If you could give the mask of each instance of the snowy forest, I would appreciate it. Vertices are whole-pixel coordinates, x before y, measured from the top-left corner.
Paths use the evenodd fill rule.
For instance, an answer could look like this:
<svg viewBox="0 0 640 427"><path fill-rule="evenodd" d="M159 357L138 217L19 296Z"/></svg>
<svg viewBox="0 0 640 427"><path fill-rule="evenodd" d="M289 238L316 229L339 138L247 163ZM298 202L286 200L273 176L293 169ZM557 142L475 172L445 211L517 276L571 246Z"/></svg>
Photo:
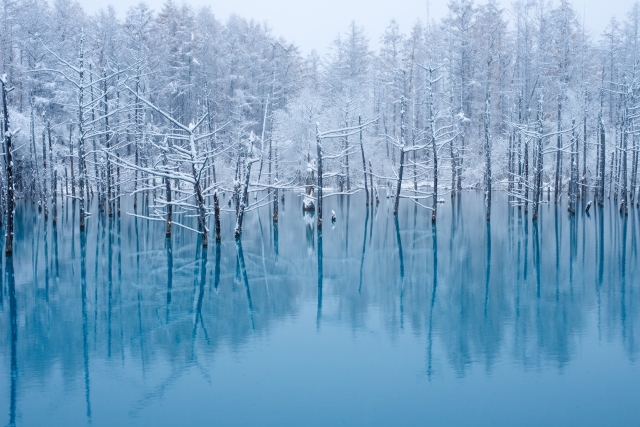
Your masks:
<svg viewBox="0 0 640 427"><path fill-rule="evenodd" d="M72 203L78 204L77 225L82 232L89 217L131 215L165 223L168 237L175 225L198 232L205 247L210 239L220 239L220 210L235 211L235 238L241 237L243 217L256 207L270 204L274 222L278 222L278 204L285 190L298 190L300 208L315 212L315 225L322 228L322 199L332 195L365 192L367 206L391 196L396 213L399 203L416 203L435 223L438 204L466 188L485 192L486 220L491 220L491 191L506 191L509 202L537 220L540 203L565 203L571 213L613 200L623 216L640 201L638 179L640 83L640 4L636 3L622 19L612 18L604 34L591 34L571 2L517 1L504 10L493 0L477 5L471 0L450 0L447 17L439 22L417 22L406 35L392 19L382 35L367 35L356 21L335 38L325 55L302 55L295 43L275 36L278 30L234 15L222 23L209 8L197 9L168 0L158 12L141 3L130 8L121 20L112 7L90 16L71 0L4 0L1 12L2 135L3 147L0 202L6 224L6 253L12 254L14 204L29 200L55 225L59 210ZM120 205L123 197L133 199L131 212ZM379 37L379 51L372 50L369 37Z"/></svg>

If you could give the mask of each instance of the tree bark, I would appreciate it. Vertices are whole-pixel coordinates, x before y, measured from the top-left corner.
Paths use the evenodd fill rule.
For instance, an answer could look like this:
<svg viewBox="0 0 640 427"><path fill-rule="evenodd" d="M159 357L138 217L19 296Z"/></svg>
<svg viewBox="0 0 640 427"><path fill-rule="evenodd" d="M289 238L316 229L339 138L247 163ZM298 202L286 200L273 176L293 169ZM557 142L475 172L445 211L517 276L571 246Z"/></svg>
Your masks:
<svg viewBox="0 0 640 427"><path fill-rule="evenodd" d="M400 144L400 160L398 178L397 184L396 195L394 203L394 215L398 214L402 183L404 167L405 151L405 127L404 123L405 107L405 99L402 95L401 102L401 122L400 129L401 127Z"/></svg>
<svg viewBox="0 0 640 427"><path fill-rule="evenodd" d="M368 206L370 202L368 187L367 180L367 170L364 151L363 145L362 128L360 130L359 137L361 138L359 139L362 158L363 165L364 183L366 199L366 206ZM358 124L361 126L361 116L359 116L358 119Z"/></svg>
<svg viewBox="0 0 640 427"><path fill-rule="evenodd" d="M542 149L543 147L543 130L544 132L543 123L543 98L541 96L538 102L537 123L537 131L535 152L534 161L535 166L534 173L533 211L532 216L532 221L537 221L538 217L539 205L542 189L542 179L543 157Z"/></svg>
<svg viewBox="0 0 640 427"><path fill-rule="evenodd" d="M485 197L486 201L486 218L489 222L491 215L492 178L491 161L491 154L492 144L490 130L491 123L490 118L490 107L491 103L490 92L487 92L487 98L485 108L485 130L485 169L486 191Z"/></svg>
<svg viewBox="0 0 640 427"><path fill-rule="evenodd" d="M317 218L317 228L320 229L322 228L322 209L323 187L323 170L322 159L323 155L322 150L322 144L320 135L319 130L319 126L320 125L316 124L316 133L317 155L318 182L318 187L316 204Z"/></svg>
<svg viewBox="0 0 640 427"><path fill-rule="evenodd" d="M4 141L5 159L7 190L7 218L5 236L5 252L6 256L12 256L13 252L14 228L15 199L14 186L14 171L12 139L7 101L7 83L4 78L0 78L0 83L2 86L2 97L3 121L2 121Z"/></svg>

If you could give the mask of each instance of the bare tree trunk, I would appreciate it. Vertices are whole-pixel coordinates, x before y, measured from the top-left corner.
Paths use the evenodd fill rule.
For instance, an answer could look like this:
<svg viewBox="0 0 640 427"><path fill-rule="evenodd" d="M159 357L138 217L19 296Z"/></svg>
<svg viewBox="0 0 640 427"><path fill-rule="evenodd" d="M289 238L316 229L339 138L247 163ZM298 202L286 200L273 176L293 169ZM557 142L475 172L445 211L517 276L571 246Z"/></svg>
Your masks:
<svg viewBox="0 0 640 427"><path fill-rule="evenodd" d="M370 202L368 187L367 180L367 170L363 145L362 129L361 127L359 134L360 139L359 139L361 151L363 166L364 179L364 183L366 199L366 205L368 206ZM358 123L360 127L361 125L361 116L358 117Z"/></svg>
<svg viewBox="0 0 640 427"><path fill-rule="evenodd" d="M217 188L215 191L214 189L214 217L215 227L216 241L219 242L221 241L221 235L220 212L220 206Z"/></svg>
<svg viewBox="0 0 640 427"><path fill-rule="evenodd" d="M491 154L492 144L490 130L491 123L490 118L490 106L491 104L490 91L487 91L487 97L485 107L485 119L484 123L485 143L485 175L486 191L485 195L486 203L486 218L488 222L490 220L491 212L492 181L491 158Z"/></svg>
<svg viewBox="0 0 640 427"><path fill-rule="evenodd" d="M242 227L244 212L248 203L248 192L251 169L252 164L258 159L249 158L247 162L244 180L242 186L241 193L241 200L238 213L236 220L236 224L234 232L235 238L237 239L241 236L242 232ZM252 156L252 153L249 155Z"/></svg>
<svg viewBox="0 0 640 427"><path fill-rule="evenodd" d="M429 116L428 120L429 126L429 136L432 148L433 162L433 178L432 201L432 215L431 217L432 223L435 223L437 217L438 187L438 157L436 135L434 109L433 86L432 69L429 70L428 91L428 112Z"/></svg>
<svg viewBox="0 0 640 427"><path fill-rule="evenodd" d="M530 184L529 179L529 138L525 138L524 149L524 192L524 213L526 214L528 213L529 195L529 188ZM528 121L527 127L529 127L529 123Z"/></svg>
<svg viewBox="0 0 640 427"><path fill-rule="evenodd" d="M278 172L279 169L278 164L278 157L277 146L274 151L274 164L275 168L274 169L275 175L274 179L275 187L273 193L273 214L272 219L274 223L277 223L279 218L279 203L278 199L279 195L278 182L278 177L279 179ZM283 195L283 202L284 200L284 193Z"/></svg>
<svg viewBox="0 0 640 427"><path fill-rule="evenodd" d="M317 225L318 229L322 229L322 210L323 188L323 170L322 159L323 155L322 150L322 143L319 131L319 127L316 123L316 133L317 155L318 188L316 204L317 216Z"/></svg>
<svg viewBox="0 0 640 427"><path fill-rule="evenodd" d="M136 77L135 91L136 99L135 103L134 120L135 125L134 146L134 160L136 168L134 170L134 198L133 203L134 211L137 207L137 203L138 175L138 167L140 162L139 147L140 139L142 132L141 133L140 105L139 95L140 85L140 71L139 68Z"/></svg>
<svg viewBox="0 0 640 427"><path fill-rule="evenodd" d="M46 128L48 140L49 156L49 161L51 170L51 174L53 174L56 168L56 167L53 161L52 139L51 134L51 129L50 122L48 119L46 123ZM52 180L51 185L51 189L53 195L54 188L57 184L55 183L53 179Z"/></svg>
<svg viewBox="0 0 640 427"><path fill-rule="evenodd" d="M372 206L374 202L374 190L373 177L371 160L369 159L369 167L370 187L371 195L370 199ZM378 203L378 199L376 194L376 204Z"/></svg>
<svg viewBox="0 0 640 427"><path fill-rule="evenodd" d="M602 116L602 108L598 115L598 124L600 137L599 148L599 165L600 169L599 174L599 179L597 203L601 208L604 204L605 182L605 165L606 161L605 156L605 148L606 134Z"/></svg>
<svg viewBox="0 0 640 427"><path fill-rule="evenodd" d="M239 151L237 158L235 175L233 196L235 203L235 211L236 209L235 215L237 219L239 211L240 197L240 187L241 171L240 167L242 162L242 155Z"/></svg>
<svg viewBox="0 0 640 427"><path fill-rule="evenodd" d="M80 54L79 61L80 61L79 72L79 77L80 81L78 97L78 145L79 181L79 189L80 195L79 199L80 211L80 223L79 225L80 231L84 231L86 227L85 220L85 188L87 175L86 170L84 144L84 119L83 115L84 103L84 52L83 48L84 40L84 35L81 36Z"/></svg>
<svg viewBox="0 0 640 427"><path fill-rule="evenodd" d="M71 185L72 203L75 204L76 188L76 184L74 168L74 146L72 136L72 132L73 126L71 123L69 126L69 139L70 161L70 165Z"/></svg>
<svg viewBox="0 0 640 427"><path fill-rule="evenodd" d="M457 164L455 156L455 140L458 138L455 138L450 141L450 151L452 175L451 176L451 197L454 198L456 191L456 180ZM453 89L451 89L450 94L450 109L449 113L452 118L454 117L453 110L452 110L454 103ZM415 167L415 153L414 155L414 169Z"/></svg>
<svg viewBox="0 0 640 427"><path fill-rule="evenodd" d="M514 132L511 130L509 131L508 140L507 166L508 172L508 182L507 187L508 199L509 203L512 199L512 195L514 187L514 180L515 176L514 171Z"/></svg>
<svg viewBox="0 0 640 427"><path fill-rule="evenodd" d="M57 223L57 169L53 168L53 176L52 183L53 187L52 196L52 212L53 216L52 220L54 227Z"/></svg>
<svg viewBox="0 0 640 427"><path fill-rule="evenodd" d="M116 154L118 161L118 162L116 170L117 175L116 176L117 180L116 191L117 192L116 199L116 208L118 217L120 217L121 213L121 201L120 180L120 154L118 153Z"/></svg>
<svg viewBox="0 0 640 427"><path fill-rule="evenodd" d="M15 203L14 182L14 171L12 139L7 101L7 81L3 76L0 80L2 87L2 128L4 139L5 160L7 191L7 218L5 236L5 252L6 256L12 256L13 252L14 226Z"/></svg>
<svg viewBox="0 0 640 427"><path fill-rule="evenodd" d="M632 205L634 200L636 191L637 181L638 159L638 153L637 136L633 133L634 129L633 119L629 126L631 130L631 135L633 148L632 153L632 159L631 182L630 193L631 203Z"/></svg>
<svg viewBox="0 0 640 427"><path fill-rule="evenodd" d="M107 212L109 217L113 217L112 192L111 162L110 160L111 152L110 153L111 145L111 138L109 122L109 116L108 97L106 71L103 71L103 95L105 122L105 145L107 153L106 160L106 194ZM105 197L104 190L103 192L103 198Z"/></svg>
<svg viewBox="0 0 640 427"><path fill-rule="evenodd" d="M38 193L38 211L42 211L43 199L43 190L41 185L39 169L35 139L35 114L34 99L33 94L30 94L30 152L32 156L32 169L35 173L35 179L33 187L34 191Z"/></svg>
<svg viewBox="0 0 640 427"><path fill-rule="evenodd" d="M197 154L194 135L193 133L194 129L190 128L189 138L191 154L191 170L194 181L194 191L196 199L198 218L198 223L202 238L202 247L208 247L208 233L206 221L206 211L204 198L201 189L200 180L200 176L196 168L196 160Z"/></svg>
<svg viewBox="0 0 640 427"><path fill-rule="evenodd" d="M620 185L621 159L622 137L622 133L620 127L616 131L616 140L614 154L614 165L612 173L612 181L611 185L613 190L614 197L614 201L617 202Z"/></svg>
<svg viewBox="0 0 640 427"><path fill-rule="evenodd" d="M172 203L171 182L170 184L171 179L168 177L164 177L165 185L166 201L167 205L166 210L166 218L165 235L167 238L171 236L172 228ZM163 158L165 167L168 163L166 153L165 152Z"/></svg>
<svg viewBox="0 0 640 427"><path fill-rule="evenodd" d="M390 159L390 151L388 139L386 136L388 133L386 121L386 115L383 115L383 125L385 137L386 151L386 155L387 159Z"/></svg>
<svg viewBox="0 0 640 427"><path fill-rule="evenodd" d="M395 198L394 203L394 215L398 214L400 196L401 194L401 188L403 176L404 163L405 153L404 147L402 144L400 147L400 160L398 178Z"/></svg>
<svg viewBox="0 0 640 427"><path fill-rule="evenodd" d="M43 127L42 134L42 143L43 165L43 180L42 191L43 199L44 215L44 219L47 220L49 211L48 210L48 187L47 172L48 174L47 165L46 138L45 127Z"/></svg>
<svg viewBox="0 0 640 427"><path fill-rule="evenodd" d="M275 181L276 187L274 188L273 197L273 212L272 219L274 223L277 223L279 218L279 203L278 199L279 191L277 187L278 183L278 179L276 177Z"/></svg>
<svg viewBox="0 0 640 427"><path fill-rule="evenodd" d="M401 189L403 176L404 163L405 155L405 127L404 123L405 107L405 99L403 94L401 101L401 109L400 116L401 121L400 128L401 126L400 145L400 160L398 177L396 193L394 204L394 215L398 215L399 206L399 202L401 193Z"/></svg>
<svg viewBox="0 0 640 427"><path fill-rule="evenodd" d="M559 93L558 98L558 108L557 117L558 121L557 126L558 136L557 134L556 157L555 186L554 192L555 198L555 202L558 203L560 199L561 195L561 176L561 163L562 133L561 135L562 127L562 99L563 95Z"/></svg>
<svg viewBox="0 0 640 427"><path fill-rule="evenodd" d="M542 189L543 156L542 150L543 146L543 134L544 130L543 125L543 99L541 94L538 104L537 121L537 128L536 143L534 159L535 168L534 171L534 181L533 204L532 222L538 220L539 205Z"/></svg>
<svg viewBox="0 0 640 427"><path fill-rule="evenodd" d="M94 170L94 176L97 188L98 194L100 212L104 214L104 204L103 197L104 195L102 191L103 187L103 182L99 179L98 162L97 153L96 136L91 138L93 152ZM89 86L91 102L92 107L91 110L91 121L94 122L95 118L95 100L93 91L92 66L91 62L89 62ZM87 192L89 195L90 187L87 173ZM87 200L89 200L89 196L87 196ZM91 189L91 196L93 193Z"/></svg>
<svg viewBox="0 0 640 427"><path fill-rule="evenodd" d="M586 194L587 190L586 181L586 176L587 172L586 168L587 154L587 122L586 99L587 95L585 90L585 105L583 119L583 159L581 183L581 187L582 199L586 201Z"/></svg>
<svg viewBox="0 0 640 427"><path fill-rule="evenodd" d="M207 116L208 132L212 135L210 139L210 149L213 153L217 147L216 140L216 136L214 133L213 118L211 112L210 104L209 100L207 87L207 83L205 81L205 91L206 95L205 104L207 112ZM214 185L217 181L216 174L215 162L213 157L211 163L211 169Z"/></svg>
<svg viewBox="0 0 640 427"><path fill-rule="evenodd" d="M522 133L521 129L518 129L517 140L517 151L518 173L518 183L517 192L520 197L522 194L523 175L522 160ZM518 123L521 128L522 125L522 97L520 96L518 100ZM520 208L520 203L518 203L518 208Z"/></svg>
<svg viewBox="0 0 640 427"><path fill-rule="evenodd" d="M346 188L347 192L351 192L350 177L349 156L349 143L348 136L346 136L345 139L345 159L346 181Z"/></svg>
<svg viewBox="0 0 640 427"><path fill-rule="evenodd" d="M569 204L568 209L571 214L575 214L576 208L577 188L578 184L577 181L578 169L577 160L578 156L577 147L577 136L575 130L575 120L573 120L572 123L571 156L571 169L570 173L569 194Z"/></svg>
<svg viewBox="0 0 640 427"><path fill-rule="evenodd" d="M609 199L611 195L614 178L613 173L614 175L614 167L615 151L611 153L610 175L608 197Z"/></svg>
<svg viewBox="0 0 640 427"><path fill-rule="evenodd" d="M627 165L628 135L629 105L628 107L629 95L628 90L625 90L624 97L624 104L622 122L622 132L621 136L622 148L621 152L622 160L622 167L621 210L625 215L628 215L628 173Z"/></svg>
<svg viewBox="0 0 640 427"><path fill-rule="evenodd" d="M462 174L463 158L460 152L464 153L464 134L461 137L460 143L458 147L456 158L457 168L457 190L460 191L462 190Z"/></svg>

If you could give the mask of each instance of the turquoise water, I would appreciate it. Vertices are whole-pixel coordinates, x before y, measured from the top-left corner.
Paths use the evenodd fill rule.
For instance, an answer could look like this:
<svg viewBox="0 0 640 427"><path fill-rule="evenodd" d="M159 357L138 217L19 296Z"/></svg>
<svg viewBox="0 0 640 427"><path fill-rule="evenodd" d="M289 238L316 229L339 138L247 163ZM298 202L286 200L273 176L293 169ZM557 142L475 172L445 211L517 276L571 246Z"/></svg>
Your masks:
<svg viewBox="0 0 640 427"><path fill-rule="evenodd" d="M537 226L499 194L495 198L490 225L484 219L483 194L468 192L439 206L437 226L432 226L429 213L404 200L396 221L391 200L383 199L376 209L367 211L361 195L328 197L324 209L337 212L334 227L327 218L321 236L313 226L314 219L302 215L300 197L288 192L277 228L272 225L268 206L247 213L241 243L234 242L231 212L223 213L223 243L202 250L193 232L175 227L172 241L165 241L163 223L147 221L123 214L120 222L92 216L86 235L80 235L72 218L74 206L67 204L55 229L27 203L17 210L15 256L2 262L0 312L0 425L35 426L174 426L179 425L352 426L427 425L446 426L633 426L640 420L640 374L636 328L640 328L640 280L638 276L639 211L634 207L627 218L619 216L613 204L571 217L564 206L543 205Z"/></svg>

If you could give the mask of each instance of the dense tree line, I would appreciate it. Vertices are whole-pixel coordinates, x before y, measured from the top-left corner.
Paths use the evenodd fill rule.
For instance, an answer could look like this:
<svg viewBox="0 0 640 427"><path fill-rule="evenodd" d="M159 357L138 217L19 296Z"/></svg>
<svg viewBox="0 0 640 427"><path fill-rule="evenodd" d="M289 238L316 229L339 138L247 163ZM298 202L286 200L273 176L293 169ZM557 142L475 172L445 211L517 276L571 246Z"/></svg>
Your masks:
<svg viewBox="0 0 640 427"><path fill-rule="evenodd" d="M0 55L2 61L4 174L1 179L3 210L12 212L14 197L31 199L55 223L59 205L79 203L79 227L83 231L88 214L120 216L120 196L133 194L135 215L165 221L167 237L174 225L190 228L182 219L194 215L205 246L211 215L220 239L220 209L236 209L236 237L241 236L244 211L269 202L273 207L273 220L277 222L279 189L307 186L304 206L316 210L318 227L322 226L322 197L364 189L371 205L384 193L395 198L395 212L401 198L429 210L435 222L438 199L468 187L486 191L486 218L491 219L491 191L507 190L511 201L537 220L539 202L560 202L564 191L571 213L591 193L599 205L612 196L624 214L638 197L638 152L637 123L640 5L636 3L622 22L613 18L602 36L590 35L570 2L519 1L506 11L493 0L479 6L471 0L452 0L447 17L440 22L417 23L404 35L393 19L380 39L380 50L373 51L363 30L354 22L335 39L326 55L302 55L294 43L275 36L267 26L233 16L221 23L209 8L196 9L168 1L156 13L142 3L130 8L121 20L110 7L90 17L71 0L3 0ZM222 200L230 194L228 206Z"/></svg>

